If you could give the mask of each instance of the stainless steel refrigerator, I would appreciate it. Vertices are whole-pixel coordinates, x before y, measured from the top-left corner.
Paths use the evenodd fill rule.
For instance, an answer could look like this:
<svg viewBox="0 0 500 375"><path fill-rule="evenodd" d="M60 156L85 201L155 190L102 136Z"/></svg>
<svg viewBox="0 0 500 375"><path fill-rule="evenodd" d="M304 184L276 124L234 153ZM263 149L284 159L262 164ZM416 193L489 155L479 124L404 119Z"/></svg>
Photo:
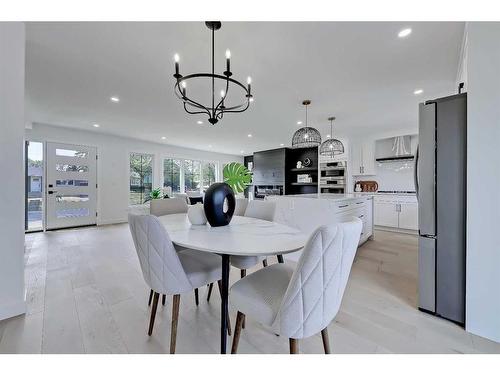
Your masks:
<svg viewBox="0 0 500 375"><path fill-rule="evenodd" d="M467 94L464 93L421 103L419 109L419 145L415 161L415 180L419 209L419 296L418 303L419 309L465 325L465 284L466 240L466 177Z"/></svg>

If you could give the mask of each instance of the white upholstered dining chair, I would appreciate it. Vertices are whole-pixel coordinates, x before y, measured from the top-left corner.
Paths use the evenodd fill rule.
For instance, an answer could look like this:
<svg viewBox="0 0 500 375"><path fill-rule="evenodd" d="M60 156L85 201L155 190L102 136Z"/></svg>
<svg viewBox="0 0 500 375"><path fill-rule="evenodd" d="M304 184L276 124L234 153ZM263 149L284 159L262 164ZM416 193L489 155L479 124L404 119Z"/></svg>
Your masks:
<svg viewBox="0 0 500 375"><path fill-rule="evenodd" d="M167 199L152 199L150 202L150 211L151 215L158 216L181 213L187 213L188 209L188 205L184 198L169 198Z"/></svg>
<svg viewBox="0 0 500 375"><path fill-rule="evenodd" d="M339 310L359 241L363 222L358 218L354 218L349 222L320 227L311 234L295 269L290 264L275 264L255 272L233 284L230 290L229 302L238 310L231 352L236 354L242 326L245 316L271 328L275 333L289 338L290 354L298 353L298 340L309 337L321 332L325 353L330 353L327 327L334 318Z"/></svg>
<svg viewBox="0 0 500 375"><path fill-rule="evenodd" d="M275 206L276 208L275 202L254 200L249 200L248 202L243 216L255 218L268 221L273 221L275 212ZM246 276L246 270L254 266L262 260L264 267L267 266L267 262L266 257L252 256L231 256L231 265L241 270L241 277ZM283 260L282 255L278 259L281 263Z"/></svg>
<svg viewBox="0 0 500 375"><path fill-rule="evenodd" d="M236 216L244 216L249 200L246 198L236 198L235 210L233 215Z"/></svg>
<svg viewBox="0 0 500 375"><path fill-rule="evenodd" d="M219 256L188 249L177 252L166 230L156 216L150 215L139 215L129 214L128 220L130 229L139 260L144 279L147 284L154 292L153 303L148 331L148 335L152 335L157 307L160 294L173 295L170 349L171 354L175 353L176 339L180 300L180 295L221 279L221 261Z"/></svg>

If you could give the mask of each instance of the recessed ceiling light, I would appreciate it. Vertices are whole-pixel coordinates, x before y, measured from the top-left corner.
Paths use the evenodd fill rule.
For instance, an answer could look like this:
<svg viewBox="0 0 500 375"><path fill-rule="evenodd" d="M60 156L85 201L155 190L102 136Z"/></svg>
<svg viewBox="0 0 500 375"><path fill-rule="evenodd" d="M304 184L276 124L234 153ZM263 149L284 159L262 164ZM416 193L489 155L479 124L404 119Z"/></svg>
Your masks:
<svg viewBox="0 0 500 375"><path fill-rule="evenodd" d="M302 123L302 121L297 121L297 125L301 125Z"/></svg>
<svg viewBox="0 0 500 375"><path fill-rule="evenodd" d="M412 30L411 28L406 28L402 30L398 33L398 37L401 38L407 37L407 36L411 34Z"/></svg>
<svg viewBox="0 0 500 375"><path fill-rule="evenodd" d="M283 147L285 145L282 143L279 145Z"/></svg>
<svg viewBox="0 0 500 375"><path fill-rule="evenodd" d="M252 134L248 134L247 137L250 138L252 137Z"/></svg>
<svg viewBox="0 0 500 375"><path fill-rule="evenodd" d="M328 133L326 137L329 138L332 136L329 134Z"/></svg>
<svg viewBox="0 0 500 375"><path fill-rule="evenodd" d="M162 136L161 139L164 140L167 138L164 136Z"/></svg>
<svg viewBox="0 0 500 375"><path fill-rule="evenodd" d="M244 152L244 150L242 150L239 152L243 154Z"/></svg>
<svg viewBox="0 0 500 375"><path fill-rule="evenodd" d="M197 124L201 125L202 123L203 125L203 121L199 120L198 119Z"/></svg>
<svg viewBox="0 0 500 375"><path fill-rule="evenodd" d="M119 97L115 96L114 96L110 97L110 99L111 101L116 103L120 101Z"/></svg>
<svg viewBox="0 0 500 375"><path fill-rule="evenodd" d="M423 89L418 89L414 91L415 96L416 95L419 95L423 93Z"/></svg>
<svg viewBox="0 0 500 375"><path fill-rule="evenodd" d="M92 125L94 126L92 127L99 128L100 126L100 125L96 123Z"/></svg>

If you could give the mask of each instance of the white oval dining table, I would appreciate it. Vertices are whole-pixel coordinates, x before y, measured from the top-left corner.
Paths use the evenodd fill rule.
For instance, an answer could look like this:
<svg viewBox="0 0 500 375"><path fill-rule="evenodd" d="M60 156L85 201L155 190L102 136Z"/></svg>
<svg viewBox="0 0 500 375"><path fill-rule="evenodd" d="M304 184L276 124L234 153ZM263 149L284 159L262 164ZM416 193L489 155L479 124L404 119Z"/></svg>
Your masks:
<svg viewBox="0 0 500 375"><path fill-rule="evenodd" d="M201 251L220 254L222 263L221 298L221 353L226 354L227 337L229 272L231 255L250 256L265 256L280 255L293 252L302 249L308 237L297 229L279 223L241 216L234 216L228 226L212 227L208 224L204 225L192 225L189 221L186 213L160 216L159 219L166 229L172 241L175 245Z"/></svg>

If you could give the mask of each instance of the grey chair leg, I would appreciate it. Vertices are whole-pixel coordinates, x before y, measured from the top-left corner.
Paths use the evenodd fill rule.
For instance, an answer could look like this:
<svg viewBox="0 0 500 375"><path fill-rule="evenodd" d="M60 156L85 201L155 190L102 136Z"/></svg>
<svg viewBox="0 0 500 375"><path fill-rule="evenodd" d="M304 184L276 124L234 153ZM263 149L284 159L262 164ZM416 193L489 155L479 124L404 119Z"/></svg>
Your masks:
<svg viewBox="0 0 500 375"><path fill-rule="evenodd" d="M165 306L166 300L166 296L164 293L162 296L162 305Z"/></svg>
<svg viewBox="0 0 500 375"><path fill-rule="evenodd" d="M284 260L283 255L279 254L281 255L277 255L278 264L279 263L284 263Z"/></svg>
<svg viewBox="0 0 500 375"><path fill-rule="evenodd" d="M239 338L241 333L242 326L245 319L245 315L239 311L238 310L237 315L235 327L233 339L232 343L231 354L236 354L239 342Z"/></svg>

